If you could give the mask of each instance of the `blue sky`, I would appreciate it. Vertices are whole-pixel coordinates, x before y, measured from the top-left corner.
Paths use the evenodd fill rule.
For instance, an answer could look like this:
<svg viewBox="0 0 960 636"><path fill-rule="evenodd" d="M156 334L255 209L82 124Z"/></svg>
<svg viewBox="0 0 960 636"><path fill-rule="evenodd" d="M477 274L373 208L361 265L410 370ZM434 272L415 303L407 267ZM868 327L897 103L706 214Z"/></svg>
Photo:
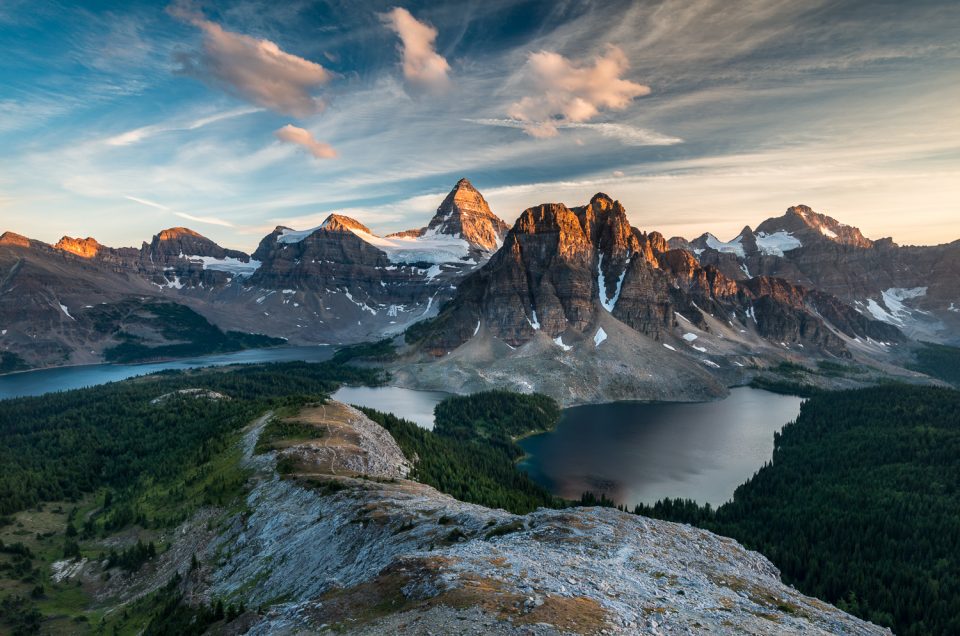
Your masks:
<svg viewBox="0 0 960 636"><path fill-rule="evenodd" d="M708 230L724 238L800 202L862 228L867 235L920 244L960 239L960 4L952 0L903 2L711 0L652 2L531 1L425 2L71 2L4 0L0 8L0 227L47 241L88 234L109 245L136 245L166 226L187 225L230 247L249 250L277 224L311 228L332 211L350 214L381 233L423 225L456 179L467 175L508 223L528 206L550 200L579 205L599 190L621 200L638 228L692 236Z"/></svg>

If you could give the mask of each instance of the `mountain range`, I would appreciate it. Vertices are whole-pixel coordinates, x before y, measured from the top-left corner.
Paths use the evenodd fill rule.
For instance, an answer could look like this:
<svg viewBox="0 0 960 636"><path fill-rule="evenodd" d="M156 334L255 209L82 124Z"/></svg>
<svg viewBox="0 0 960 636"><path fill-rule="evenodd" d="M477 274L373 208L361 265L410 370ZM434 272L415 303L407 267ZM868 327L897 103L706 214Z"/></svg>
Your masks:
<svg viewBox="0 0 960 636"><path fill-rule="evenodd" d="M7 232L0 237L0 341L6 369L100 362L121 343L134 343L146 353L178 342L178 325L163 324L174 305L227 333L262 334L299 345L348 343L406 334L394 371L398 383L450 390L473 390L493 386L544 391L567 403L621 399L692 399L719 395L757 370L789 362L832 360L903 375L916 340L957 344L960 331L960 242L928 247L897 246L891 239L869 240L859 230L799 204L724 243L709 233L691 240L633 228L622 204L601 192L579 207L550 202L525 210L511 227L493 213L480 192L466 179L460 179L425 226L381 237L355 219L333 213L318 227L306 230L277 227L249 254L224 248L188 228L165 229L139 248L109 248L90 238L64 238L52 245Z"/></svg>

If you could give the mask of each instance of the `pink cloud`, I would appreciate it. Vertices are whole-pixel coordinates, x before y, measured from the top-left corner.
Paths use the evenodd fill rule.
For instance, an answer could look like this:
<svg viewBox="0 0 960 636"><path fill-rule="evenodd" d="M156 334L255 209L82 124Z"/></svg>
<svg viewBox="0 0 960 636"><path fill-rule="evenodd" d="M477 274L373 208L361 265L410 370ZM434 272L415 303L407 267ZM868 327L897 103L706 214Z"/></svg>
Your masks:
<svg viewBox="0 0 960 636"><path fill-rule="evenodd" d="M649 87L620 77L630 66L625 54L617 47L609 45L603 55L597 57L590 63L578 64L557 53L545 51L530 54L524 70L525 82L535 88L536 94L524 97L510 106L507 115L523 123L525 132L533 137L552 137L558 133L558 125L590 121L604 109L622 110L628 107L634 98L649 94Z"/></svg>
<svg viewBox="0 0 960 636"><path fill-rule="evenodd" d="M381 18L388 28L397 33L401 41L402 67L405 79L414 85L432 92L441 92L449 86L449 76L450 66L445 58L435 51L435 41L439 32L433 27L417 20L404 8L396 7L385 14L381 14Z"/></svg>
<svg viewBox="0 0 960 636"><path fill-rule="evenodd" d="M180 71L263 107L292 116L305 117L323 111L324 102L311 94L311 90L328 83L333 75L320 65L284 51L274 42L228 31L182 3L170 6L168 10L171 15L200 29L203 33L202 50L192 53L179 55L178 60L183 65Z"/></svg>
<svg viewBox="0 0 960 636"><path fill-rule="evenodd" d="M327 143L316 140L310 132L304 129L288 124L273 133L281 141L302 146L314 157L318 159L328 159L337 157L337 151Z"/></svg>

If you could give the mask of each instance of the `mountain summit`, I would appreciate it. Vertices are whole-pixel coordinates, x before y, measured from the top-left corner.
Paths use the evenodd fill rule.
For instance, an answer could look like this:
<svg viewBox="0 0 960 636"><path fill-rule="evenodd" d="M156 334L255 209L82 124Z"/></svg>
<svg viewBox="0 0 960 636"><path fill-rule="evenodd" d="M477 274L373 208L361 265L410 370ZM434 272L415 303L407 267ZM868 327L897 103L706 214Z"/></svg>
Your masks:
<svg viewBox="0 0 960 636"><path fill-rule="evenodd" d="M396 234L390 236L423 236L439 234L461 238L470 243L471 247L490 252L499 248L509 228L507 224L493 213L482 195L467 178L461 178L439 206L435 214L426 227Z"/></svg>

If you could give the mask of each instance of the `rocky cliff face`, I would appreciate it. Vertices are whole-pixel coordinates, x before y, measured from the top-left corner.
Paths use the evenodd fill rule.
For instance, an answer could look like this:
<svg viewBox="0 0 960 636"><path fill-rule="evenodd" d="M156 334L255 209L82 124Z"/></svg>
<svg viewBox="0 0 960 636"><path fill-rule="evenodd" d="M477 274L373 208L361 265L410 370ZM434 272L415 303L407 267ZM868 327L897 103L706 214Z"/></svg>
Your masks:
<svg viewBox="0 0 960 636"><path fill-rule="evenodd" d="M882 335L884 340L902 340L897 330L875 325L825 294L814 295L782 280L767 277L747 284L725 276L716 266L703 266L690 251L668 249L668 244L659 234L645 234L630 226L623 205L600 193L586 206L569 209L562 204L546 204L524 211L507 237L503 247L483 268L463 281L456 297L433 324L413 332L430 352L440 356L463 344L483 330L515 348L531 341L539 331L551 338L577 338L596 328L599 316L605 313L653 340L666 340L679 325L677 316L705 329L705 315L724 315L744 323L752 322L759 335L777 342L789 342L818 347L835 355L848 355L839 331L852 338Z"/></svg>

